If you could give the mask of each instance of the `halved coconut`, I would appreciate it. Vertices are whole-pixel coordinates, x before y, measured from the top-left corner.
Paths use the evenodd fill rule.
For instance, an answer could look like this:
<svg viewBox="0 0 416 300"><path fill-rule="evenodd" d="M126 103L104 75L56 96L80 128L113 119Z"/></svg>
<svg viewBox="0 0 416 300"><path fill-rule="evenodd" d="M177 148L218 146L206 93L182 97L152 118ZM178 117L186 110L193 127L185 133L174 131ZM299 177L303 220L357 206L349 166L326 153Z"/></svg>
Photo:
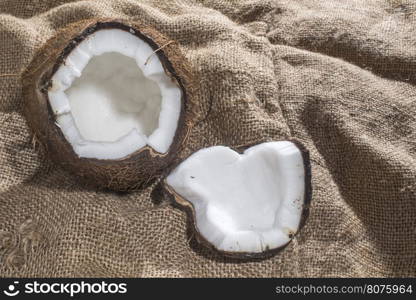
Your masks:
<svg viewBox="0 0 416 300"><path fill-rule="evenodd" d="M117 20L89 20L73 24L59 32L38 52L23 76L23 86L25 101L24 111L29 124L37 138L56 161L66 166L90 183L117 190L127 190L136 189L162 173L175 157L186 137L190 126L189 112L193 94L192 77L185 59L176 45L154 29L141 24Z"/></svg>
<svg viewBox="0 0 416 300"><path fill-rule="evenodd" d="M199 150L184 161L166 178L165 183L169 192L173 194L176 202L190 209L198 239L206 245L230 256L250 257L263 255L267 252L285 246L298 231L306 215L307 209L311 194L310 183L310 168L308 154L300 145L287 141L263 143L252 147L240 154L227 147L217 146Z"/></svg>

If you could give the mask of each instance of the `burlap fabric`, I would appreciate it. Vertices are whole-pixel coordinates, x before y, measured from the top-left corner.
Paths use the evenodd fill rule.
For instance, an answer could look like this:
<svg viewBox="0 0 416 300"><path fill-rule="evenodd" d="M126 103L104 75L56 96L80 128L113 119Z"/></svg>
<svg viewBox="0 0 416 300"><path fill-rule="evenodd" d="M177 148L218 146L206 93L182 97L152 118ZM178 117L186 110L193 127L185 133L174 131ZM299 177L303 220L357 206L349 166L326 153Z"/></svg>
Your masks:
<svg viewBox="0 0 416 300"><path fill-rule="evenodd" d="M321 0L229 1L140 1L136 0L104 1L2 0L0 6L0 156L0 276L167 276L171 277L218 276L224 277L245 276L416 276L416 7L411 0L325 1ZM201 96L197 107L200 117L181 156L185 157L199 148L215 145L239 146L264 141L297 138L311 151L313 196L308 222L301 232L283 251L266 260L245 262L226 259L199 246L188 231L185 213L169 204L156 183L145 190L126 194L97 191L81 186L74 177L52 164L37 152L21 112L23 103L18 73L26 67L37 49L60 28L72 22L93 17L112 17L137 19L152 25L177 42L201 78Z"/></svg>

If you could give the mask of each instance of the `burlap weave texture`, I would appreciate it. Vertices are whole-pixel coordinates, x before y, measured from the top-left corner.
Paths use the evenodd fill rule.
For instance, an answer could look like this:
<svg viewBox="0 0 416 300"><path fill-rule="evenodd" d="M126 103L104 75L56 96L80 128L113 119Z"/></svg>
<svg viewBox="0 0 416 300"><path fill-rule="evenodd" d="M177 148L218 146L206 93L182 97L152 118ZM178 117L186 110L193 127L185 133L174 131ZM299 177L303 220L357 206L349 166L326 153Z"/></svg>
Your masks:
<svg viewBox="0 0 416 300"><path fill-rule="evenodd" d="M364 276L416 276L416 6L409 0L329 1L320 0L230 1L223 0L197 1L193 0L159 1L117 0L105 1L2 0L0 7L0 276L68 276L197 277ZM169 204L160 191L157 182L145 190L126 194L97 191L80 185L74 177L45 159L36 149L22 113L20 72L28 65L36 50L59 29L72 22L95 17L135 19L152 25L178 44L200 77L201 95L197 109L200 117L181 156L185 157L200 148L215 145L242 146L265 141L295 138L301 141L311 152L313 198L306 226L285 249L267 260L243 262L226 259L199 246L188 232L186 214Z"/></svg>

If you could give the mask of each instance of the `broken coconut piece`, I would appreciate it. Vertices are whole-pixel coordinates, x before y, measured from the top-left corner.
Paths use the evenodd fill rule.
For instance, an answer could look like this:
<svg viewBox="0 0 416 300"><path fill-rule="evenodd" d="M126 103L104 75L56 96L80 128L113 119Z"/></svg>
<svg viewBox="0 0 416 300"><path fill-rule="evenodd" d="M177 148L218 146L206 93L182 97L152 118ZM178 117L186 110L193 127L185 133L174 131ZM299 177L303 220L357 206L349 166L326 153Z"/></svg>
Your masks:
<svg viewBox="0 0 416 300"><path fill-rule="evenodd" d="M310 186L310 169L307 151L292 142L286 141L264 143L249 148L242 155L227 147L218 146L202 149L193 154L179 165L165 180L169 192L173 194L176 202L190 209L197 235L202 242L227 255L236 256L255 256L286 245L298 230L303 219L306 215L308 201L311 193Z"/></svg>
<svg viewBox="0 0 416 300"><path fill-rule="evenodd" d="M189 103L192 96L192 77L185 59L176 45L154 29L139 24L115 20L87 20L69 26L56 34L37 54L23 76L25 104L25 114L36 138L44 145L50 156L93 184L117 190L137 189L162 172L172 161L186 137L189 124Z"/></svg>

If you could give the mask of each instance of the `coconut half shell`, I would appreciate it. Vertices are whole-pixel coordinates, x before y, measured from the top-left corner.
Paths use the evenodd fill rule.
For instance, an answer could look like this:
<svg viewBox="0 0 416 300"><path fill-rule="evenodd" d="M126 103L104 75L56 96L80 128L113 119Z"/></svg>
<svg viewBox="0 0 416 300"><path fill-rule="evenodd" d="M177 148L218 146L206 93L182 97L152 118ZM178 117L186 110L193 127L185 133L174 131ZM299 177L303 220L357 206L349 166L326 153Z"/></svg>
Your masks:
<svg viewBox="0 0 416 300"><path fill-rule="evenodd" d="M167 170L177 155L185 141L192 124L192 104L195 100L195 75L191 72L187 61L176 44L155 29L137 22L110 19L100 20L93 19L71 24L58 32L39 50L22 76L24 104L24 113L35 138L41 145L51 159L78 176L84 182L96 186L113 190L122 191L139 189ZM85 40L98 31L103 31L109 29L118 29L133 35L148 44L153 50L152 56L145 59L158 59L162 65L165 73L181 92L180 103L180 111L178 115L176 130L166 152L157 151L148 144L133 152L116 159L106 159L90 157L83 157L76 151L68 138L64 133L57 119L59 115L52 109L49 97L51 90L56 88L52 79L55 74L66 62L67 57Z"/></svg>
<svg viewBox="0 0 416 300"><path fill-rule="evenodd" d="M199 150L179 164L164 181L165 190L172 198L175 204L184 209L188 215L192 234L200 244L225 256L240 259L251 259L266 258L276 253L287 245L305 224L308 214L312 194L311 183L311 171L308 151L298 141L281 141L279 142L267 142L253 146L240 153L223 146L215 146Z"/></svg>

